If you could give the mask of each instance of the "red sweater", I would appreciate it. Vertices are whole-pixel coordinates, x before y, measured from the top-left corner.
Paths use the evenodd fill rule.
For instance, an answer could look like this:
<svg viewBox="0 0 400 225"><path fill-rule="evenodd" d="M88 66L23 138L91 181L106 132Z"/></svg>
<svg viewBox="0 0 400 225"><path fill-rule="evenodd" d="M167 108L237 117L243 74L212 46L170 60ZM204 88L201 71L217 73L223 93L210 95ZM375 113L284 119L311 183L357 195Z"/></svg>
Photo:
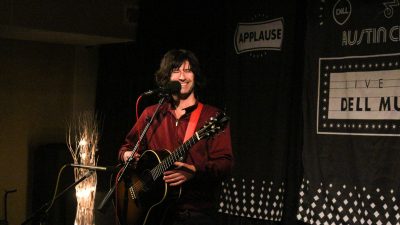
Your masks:
<svg viewBox="0 0 400 225"><path fill-rule="evenodd" d="M228 124L224 131L221 131L213 137L208 139L202 139L189 150L186 163L193 164L196 168L196 172L194 177L183 185L182 193L178 203L178 208L198 210L208 210L216 206L218 194L218 188L221 180L230 174L233 164L233 157L231 144L230 129ZM138 151L140 153L147 149L155 150L166 149L173 151L182 145L191 112L198 106L196 105L186 108L186 113L178 121L175 117L170 103L164 103L160 108L160 110L146 134ZM126 137L125 142L119 150L119 159L121 159L125 151L133 149L139 137L139 131L141 132L156 109L157 105L153 105L145 109L136 123ZM215 116L220 110L214 107L208 105L204 105L197 125L196 130L200 129L210 118Z"/></svg>

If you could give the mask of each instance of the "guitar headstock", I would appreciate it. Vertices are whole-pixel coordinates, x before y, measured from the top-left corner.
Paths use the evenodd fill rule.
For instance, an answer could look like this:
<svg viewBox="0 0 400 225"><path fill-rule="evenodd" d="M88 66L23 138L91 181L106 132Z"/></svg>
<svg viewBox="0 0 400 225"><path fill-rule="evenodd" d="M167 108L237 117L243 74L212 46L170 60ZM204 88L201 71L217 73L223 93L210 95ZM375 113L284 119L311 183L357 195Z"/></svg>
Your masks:
<svg viewBox="0 0 400 225"><path fill-rule="evenodd" d="M214 135L219 132L225 128L229 120L229 117L224 113L217 113L215 117L211 117L206 123L197 133L200 139L213 136Z"/></svg>

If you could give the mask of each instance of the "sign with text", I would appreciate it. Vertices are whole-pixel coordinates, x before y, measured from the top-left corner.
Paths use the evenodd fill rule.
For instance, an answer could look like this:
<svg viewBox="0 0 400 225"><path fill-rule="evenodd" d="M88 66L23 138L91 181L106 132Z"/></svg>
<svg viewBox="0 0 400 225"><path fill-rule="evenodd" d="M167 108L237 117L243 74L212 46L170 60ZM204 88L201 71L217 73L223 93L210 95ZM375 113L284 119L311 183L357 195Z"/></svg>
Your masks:
<svg viewBox="0 0 400 225"><path fill-rule="evenodd" d="M235 39L234 41L236 53L239 54L244 52L266 50L276 50L280 51L281 49L283 38L283 18L279 18L271 20L248 23L238 23L235 34Z"/></svg>
<svg viewBox="0 0 400 225"><path fill-rule="evenodd" d="M399 54L392 54L390 55L358 56L353 56L338 58L320 58L319 67L319 82L318 111L318 133L364 135L400 135L400 59Z"/></svg>

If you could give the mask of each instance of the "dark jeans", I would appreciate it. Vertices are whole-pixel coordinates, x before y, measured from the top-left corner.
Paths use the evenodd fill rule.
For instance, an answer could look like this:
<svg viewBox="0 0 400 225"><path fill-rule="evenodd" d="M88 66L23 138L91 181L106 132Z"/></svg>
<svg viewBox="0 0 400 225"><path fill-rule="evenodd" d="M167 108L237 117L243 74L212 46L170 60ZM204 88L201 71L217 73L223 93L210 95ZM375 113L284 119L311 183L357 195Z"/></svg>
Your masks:
<svg viewBox="0 0 400 225"><path fill-rule="evenodd" d="M164 225L217 225L215 217L212 216L201 212L186 210L182 210L184 211L178 211L172 214L171 213L169 217L167 220L168 222Z"/></svg>

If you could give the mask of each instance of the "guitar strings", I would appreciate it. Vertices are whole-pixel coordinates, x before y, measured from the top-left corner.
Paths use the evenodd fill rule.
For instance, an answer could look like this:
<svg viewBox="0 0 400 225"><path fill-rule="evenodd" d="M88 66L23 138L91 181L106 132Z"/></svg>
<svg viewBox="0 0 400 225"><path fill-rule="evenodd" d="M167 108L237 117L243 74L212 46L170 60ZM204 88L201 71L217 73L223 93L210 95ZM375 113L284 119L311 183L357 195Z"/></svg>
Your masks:
<svg viewBox="0 0 400 225"><path fill-rule="evenodd" d="M210 123L199 130L190 138L181 146L177 149L164 160L150 171L153 181L154 181L175 162L179 160L182 156L183 157L185 152L196 143L202 139L205 135L203 133L205 129L211 125ZM135 197L140 187L141 190L144 187L142 179L138 179L129 189L133 191Z"/></svg>

